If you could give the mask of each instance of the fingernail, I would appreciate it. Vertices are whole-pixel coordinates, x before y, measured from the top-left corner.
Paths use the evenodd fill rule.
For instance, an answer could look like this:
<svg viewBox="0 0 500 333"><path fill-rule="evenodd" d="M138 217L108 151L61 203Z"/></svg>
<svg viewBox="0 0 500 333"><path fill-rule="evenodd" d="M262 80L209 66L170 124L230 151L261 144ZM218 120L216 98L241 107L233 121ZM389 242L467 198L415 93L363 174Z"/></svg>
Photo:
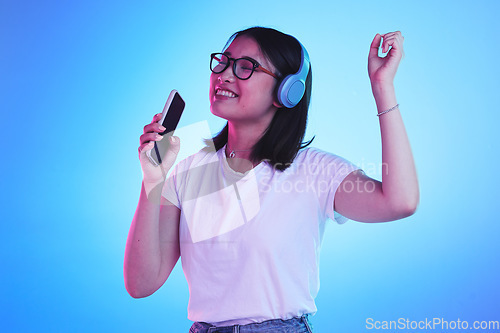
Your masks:
<svg viewBox="0 0 500 333"><path fill-rule="evenodd" d="M164 137L161 135L157 134L156 137L157 140L160 140Z"/></svg>
<svg viewBox="0 0 500 333"><path fill-rule="evenodd" d="M170 139L172 143L175 143L177 141L176 138L177 137L171 136Z"/></svg>
<svg viewBox="0 0 500 333"><path fill-rule="evenodd" d="M161 125L159 126L160 130L164 131L167 129L163 126Z"/></svg>

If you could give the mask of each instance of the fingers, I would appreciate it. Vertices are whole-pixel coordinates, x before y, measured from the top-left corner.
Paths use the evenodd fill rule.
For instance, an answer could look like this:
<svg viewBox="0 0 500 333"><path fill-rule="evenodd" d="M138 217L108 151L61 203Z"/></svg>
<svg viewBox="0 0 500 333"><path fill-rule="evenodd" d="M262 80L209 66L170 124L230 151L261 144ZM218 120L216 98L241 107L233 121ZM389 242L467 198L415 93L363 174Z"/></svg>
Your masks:
<svg viewBox="0 0 500 333"><path fill-rule="evenodd" d="M381 47L382 47L382 52L384 53L388 52L390 47L394 48L396 50L403 52L402 50L404 38L399 30L395 32L392 32L381 35L383 39Z"/></svg>
<svg viewBox="0 0 500 333"><path fill-rule="evenodd" d="M143 130L144 134L140 136L140 143L142 144L150 140L154 140L155 136L154 134L160 133L165 131L167 129L166 128L158 123L158 122L161 118L161 113L154 115L152 122L151 123L144 126ZM152 134L153 135L148 135L148 134Z"/></svg>
<svg viewBox="0 0 500 333"><path fill-rule="evenodd" d="M386 38L384 37L397 36L395 35L399 36L402 36L400 31L396 31L394 32L390 32L382 35L382 37Z"/></svg>
<svg viewBox="0 0 500 333"><path fill-rule="evenodd" d="M173 165L174 164L180 149L180 140L177 136L172 136L168 138L170 144L168 150L163 158L163 160L161 166L165 173L165 175L168 171Z"/></svg>
<svg viewBox="0 0 500 333"><path fill-rule="evenodd" d="M397 32L392 32L381 35L377 33L371 43L370 48L369 56L374 57L378 56L378 50L381 46L383 54L384 53L388 52L390 47L397 49L402 51L402 47L404 39L400 31L395 31ZM382 43L380 42L383 38Z"/></svg>
<svg viewBox="0 0 500 333"><path fill-rule="evenodd" d="M374 38L371 44L369 53L369 57L377 57L378 55L378 48L379 48L382 36L381 35L377 33Z"/></svg>
<svg viewBox="0 0 500 333"><path fill-rule="evenodd" d="M146 134L142 134L140 138L141 144L138 149L139 153L150 150L154 147L154 142L159 141L163 139L163 136L160 135L156 133L150 133Z"/></svg>
<svg viewBox="0 0 500 333"><path fill-rule="evenodd" d="M141 161L144 156L143 156L146 152L147 151L151 150L154 146L154 142L152 140L151 142L145 143L141 145L138 147L138 151L140 155L140 156Z"/></svg>
<svg viewBox="0 0 500 333"><path fill-rule="evenodd" d="M180 141L179 137L175 136L169 136L168 139L170 144L167 153L166 153L162 162L162 167L167 170L171 168L175 161L180 149ZM151 141L143 144L138 148L141 162L146 156L146 152L154 148L154 141ZM160 136L160 140L164 137ZM155 141L159 141L159 140L155 140Z"/></svg>
<svg viewBox="0 0 500 333"><path fill-rule="evenodd" d="M161 119L162 113L158 113L154 115L152 122L157 122Z"/></svg>
<svg viewBox="0 0 500 333"><path fill-rule="evenodd" d="M166 128L159 124L158 122L161 118L161 112L159 117L158 118L158 114L153 117L153 121L145 126L144 127L144 133L155 132L161 132L165 131Z"/></svg>
<svg viewBox="0 0 500 333"><path fill-rule="evenodd" d="M140 145L138 149L139 153L144 152L153 148L155 141L159 141L164 137L158 133L162 132L167 129L158 123L162 116L162 112L154 115L151 123L144 126L144 133L140 137Z"/></svg>
<svg viewBox="0 0 500 333"><path fill-rule="evenodd" d="M146 144L150 142L151 141L158 141L162 140L163 136L158 133L154 132L150 132L152 133L146 133L140 136L140 144Z"/></svg>

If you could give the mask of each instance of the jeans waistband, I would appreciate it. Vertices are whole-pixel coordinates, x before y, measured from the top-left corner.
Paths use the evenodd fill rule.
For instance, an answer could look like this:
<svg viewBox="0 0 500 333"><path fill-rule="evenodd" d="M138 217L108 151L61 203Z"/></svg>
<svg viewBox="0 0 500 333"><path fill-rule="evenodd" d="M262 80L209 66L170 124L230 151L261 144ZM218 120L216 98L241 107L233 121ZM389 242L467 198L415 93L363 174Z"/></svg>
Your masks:
<svg viewBox="0 0 500 333"><path fill-rule="evenodd" d="M305 314L300 317L295 317L287 320L279 319L274 319L261 322L242 325L221 326L217 327L211 324L203 322L196 322L194 323L190 332L203 333L240 333L263 332L271 332L275 329L280 328L288 328L292 333L292 329L300 329L307 328L307 331L312 333L312 328L308 319L309 314Z"/></svg>

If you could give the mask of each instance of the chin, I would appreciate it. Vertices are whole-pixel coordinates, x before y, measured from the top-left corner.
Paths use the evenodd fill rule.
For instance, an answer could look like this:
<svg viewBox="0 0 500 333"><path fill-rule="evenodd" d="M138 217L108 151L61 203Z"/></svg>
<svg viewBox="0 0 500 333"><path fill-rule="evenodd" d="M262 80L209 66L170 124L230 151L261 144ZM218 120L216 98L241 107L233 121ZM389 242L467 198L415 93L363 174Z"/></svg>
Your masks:
<svg viewBox="0 0 500 333"><path fill-rule="evenodd" d="M213 104L211 104L210 109L211 113L216 116L223 119L230 120L227 118L232 118L226 113L228 112L225 112L219 107Z"/></svg>

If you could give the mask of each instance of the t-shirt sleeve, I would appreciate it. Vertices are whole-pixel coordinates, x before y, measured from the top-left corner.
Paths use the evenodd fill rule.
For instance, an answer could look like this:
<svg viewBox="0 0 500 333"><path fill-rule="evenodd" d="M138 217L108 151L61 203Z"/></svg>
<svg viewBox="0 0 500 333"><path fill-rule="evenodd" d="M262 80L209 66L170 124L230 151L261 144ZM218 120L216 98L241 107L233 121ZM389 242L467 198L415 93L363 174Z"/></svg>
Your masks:
<svg viewBox="0 0 500 333"><path fill-rule="evenodd" d="M201 176L203 176L203 171L205 170L202 166L211 162L210 158L216 158L215 154L209 150L202 149L198 153L191 155L177 163L169 173L162 189L162 196L177 207L182 210L183 202L185 200L191 196L196 195L198 189L196 179ZM190 188L186 184L194 182L194 186Z"/></svg>
<svg viewBox="0 0 500 333"><path fill-rule="evenodd" d="M349 219L334 210L334 204L335 194L338 188L347 175L356 170L361 169L357 165L340 156L334 154L323 152L315 152L319 155L315 158L321 165L321 169L325 171L319 173L321 179L317 180L323 184L328 184L325 190L320 192L319 198L323 211L326 215L326 217L340 224L344 223Z"/></svg>

